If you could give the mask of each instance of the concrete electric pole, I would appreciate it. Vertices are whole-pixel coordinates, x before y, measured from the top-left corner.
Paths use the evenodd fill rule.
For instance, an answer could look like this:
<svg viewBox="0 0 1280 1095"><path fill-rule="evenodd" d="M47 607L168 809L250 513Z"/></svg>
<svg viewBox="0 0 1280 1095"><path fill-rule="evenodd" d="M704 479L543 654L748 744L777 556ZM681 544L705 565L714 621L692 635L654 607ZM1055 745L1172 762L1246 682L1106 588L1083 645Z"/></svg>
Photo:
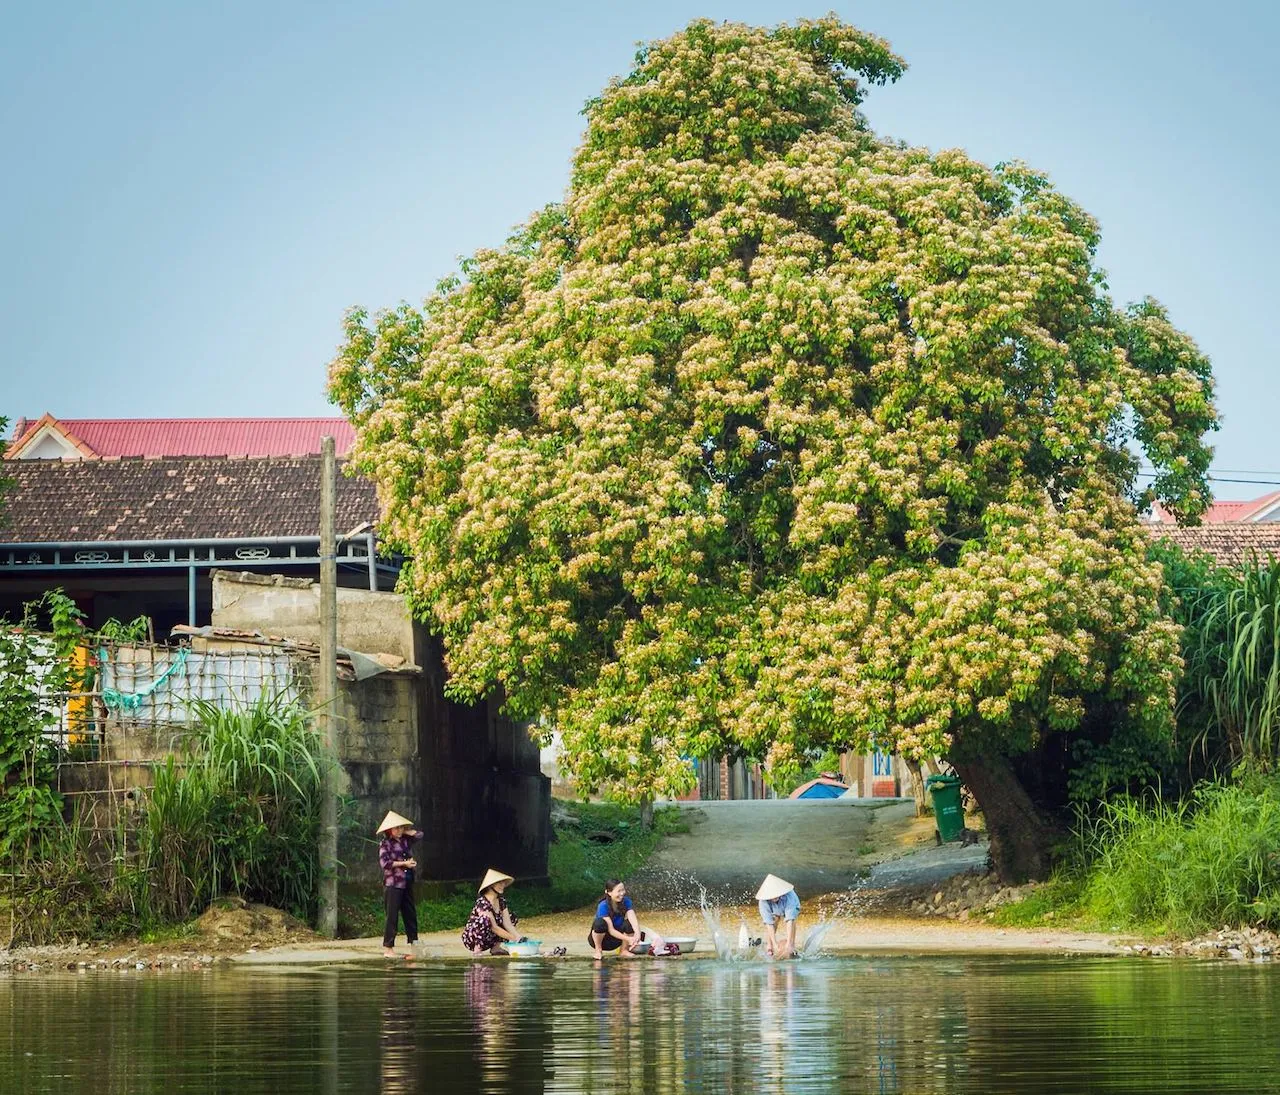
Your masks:
<svg viewBox="0 0 1280 1095"><path fill-rule="evenodd" d="M333 939L337 929L337 695L337 609L335 517L336 468L334 437L322 437L322 475L320 497L320 570L318 716L324 754L322 767L319 851L319 884L317 930L323 935Z"/></svg>

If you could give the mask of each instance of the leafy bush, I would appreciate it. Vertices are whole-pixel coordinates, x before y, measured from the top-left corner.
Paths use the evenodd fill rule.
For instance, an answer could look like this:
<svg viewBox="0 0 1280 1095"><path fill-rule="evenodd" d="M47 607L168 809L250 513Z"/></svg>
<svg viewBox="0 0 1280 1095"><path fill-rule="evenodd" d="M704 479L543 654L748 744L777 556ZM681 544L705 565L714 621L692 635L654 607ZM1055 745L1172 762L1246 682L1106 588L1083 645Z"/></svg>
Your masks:
<svg viewBox="0 0 1280 1095"><path fill-rule="evenodd" d="M55 789L56 757L54 744L48 733L58 722L60 703L54 697L76 686L71 653L81 636L80 615L73 602L57 590L26 606L21 625L0 627L0 862L25 862L32 857L37 835L61 816L61 797ZM48 617L52 625L52 634L39 634L33 626L38 616Z"/></svg>

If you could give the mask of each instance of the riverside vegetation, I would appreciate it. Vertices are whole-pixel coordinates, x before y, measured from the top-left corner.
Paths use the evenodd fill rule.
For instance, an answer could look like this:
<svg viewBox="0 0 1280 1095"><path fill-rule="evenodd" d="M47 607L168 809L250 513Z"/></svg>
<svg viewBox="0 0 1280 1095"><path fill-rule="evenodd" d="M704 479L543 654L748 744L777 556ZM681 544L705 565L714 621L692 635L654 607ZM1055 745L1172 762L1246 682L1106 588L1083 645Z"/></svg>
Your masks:
<svg viewBox="0 0 1280 1095"><path fill-rule="evenodd" d="M1225 927L1280 929L1280 644L1280 561L1255 559L1240 568L1219 567L1204 555L1188 555L1168 545L1158 545L1152 554L1161 561L1181 632L1185 670L1179 688L1177 752L1148 756L1149 780L1081 808L1056 876L1025 901L996 913L995 920L1005 923L1073 922L1080 926L1190 936Z"/></svg>
<svg viewBox="0 0 1280 1095"><path fill-rule="evenodd" d="M315 909L320 776L323 753L306 710L269 695L250 705L225 710L201 701L191 704L189 731L175 754L155 770L153 786L139 796L136 813L115 815L114 828L103 831L80 797L59 795L56 779L57 744L48 732L58 721L60 703L49 698L90 688L92 666L80 670L72 653L79 647L96 647L100 638L87 632L73 603L59 592L29 606L20 627L0 629L0 865L6 885L0 888L0 927L7 921L11 945L161 931L201 913L216 898L232 894L312 919ZM93 744L72 743L71 755L91 759ZM125 634L118 625L109 631L113 639Z"/></svg>

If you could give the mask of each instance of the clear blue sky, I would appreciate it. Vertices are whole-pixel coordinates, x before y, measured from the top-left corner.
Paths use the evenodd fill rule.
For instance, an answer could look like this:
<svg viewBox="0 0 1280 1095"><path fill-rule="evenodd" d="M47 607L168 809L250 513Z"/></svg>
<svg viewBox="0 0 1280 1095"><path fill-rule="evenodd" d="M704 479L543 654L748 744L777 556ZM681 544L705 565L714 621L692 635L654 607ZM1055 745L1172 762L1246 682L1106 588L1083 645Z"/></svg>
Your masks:
<svg viewBox="0 0 1280 1095"><path fill-rule="evenodd" d="M326 414L322 380L345 307L419 301L464 252L501 242L511 226L563 191L585 100L629 64L636 41L665 36L698 16L772 23L828 10L762 0L520 3L358 2L102 3L7 4L0 42L0 127L5 145L0 181L0 327L4 331L0 415L139 416ZM1274 64L1280 6L1265 2L925 0L869 0L833 6L841 16L887 38L912 67L897 86L874 90L865 109L877 131L931 147L960 147L989 162L1019 157L1044 170L1103 223L1102 259L1117 299L1156 295L1214 359L1224 420L1215 468L1263 470L1280 480L1276 354L1279 106ZM1267 486L1220 484L1220 497L1249 497Z"/></svg>

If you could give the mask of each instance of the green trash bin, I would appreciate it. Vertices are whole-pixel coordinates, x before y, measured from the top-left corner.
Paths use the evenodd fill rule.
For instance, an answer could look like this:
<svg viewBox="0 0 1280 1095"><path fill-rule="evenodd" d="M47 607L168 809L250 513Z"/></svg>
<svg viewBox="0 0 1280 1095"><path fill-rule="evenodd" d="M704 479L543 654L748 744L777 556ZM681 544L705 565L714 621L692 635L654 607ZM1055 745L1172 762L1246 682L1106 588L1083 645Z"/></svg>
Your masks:
<svg viewBox="0 0 1280 1095"><path fill-rule="evenodd" d="M954 841L960 839L964 829L964 817L961 805L961 781L958 776L947 774L937 774L927 777L926 786L931 795L936 821L936 839L938 844Z"/></svg>

